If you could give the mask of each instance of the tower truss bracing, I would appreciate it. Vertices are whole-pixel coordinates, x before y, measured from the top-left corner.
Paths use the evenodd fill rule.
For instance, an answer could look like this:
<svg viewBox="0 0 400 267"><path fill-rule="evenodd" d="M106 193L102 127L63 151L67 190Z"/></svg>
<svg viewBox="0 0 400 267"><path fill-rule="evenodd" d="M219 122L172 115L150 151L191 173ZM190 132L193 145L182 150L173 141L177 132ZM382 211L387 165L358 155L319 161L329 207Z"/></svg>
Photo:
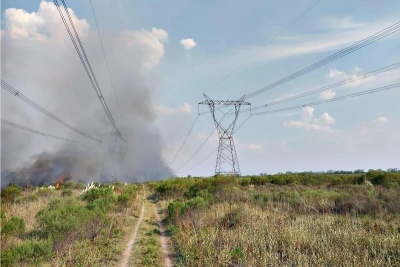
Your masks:
<svg viewBox="0 0 400 267"><path fill-rule="evenodd" d="M215 169L215 174L232 175L236 175L240 176L240 169L236 151L233 136L235 128L236 123L240 112L241 106L246 105L251 105L250 103L243 100L245 96L244 94L239 100L211 100L208 96L204 94L206 100L199 103L199 105L208 105L218 133L219 137L219 143ZM231 119L228 124L222 122L226 117L227 113L233 114L234 116L232 120L231 117L227 117ZM222 109L223 106L232 106L232 110L228 110L227 112L223 112Z"/></svg>

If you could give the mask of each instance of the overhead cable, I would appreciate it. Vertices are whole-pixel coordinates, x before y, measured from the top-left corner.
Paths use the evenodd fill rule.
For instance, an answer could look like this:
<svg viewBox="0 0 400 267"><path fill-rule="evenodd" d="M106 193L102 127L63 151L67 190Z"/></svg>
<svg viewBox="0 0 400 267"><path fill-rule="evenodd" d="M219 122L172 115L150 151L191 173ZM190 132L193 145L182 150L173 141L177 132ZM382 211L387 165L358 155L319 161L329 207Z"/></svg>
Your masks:
<svg viewBox="0 0 400 267"><path fill-rule="evenodd" d="M79 141L56 136L42 132L26 127L9 121L2 119L1 118L1 123L7 125L26 131L51 138L64 141L73 142L77 143Z"/></svg>
<svg viewBox="0 0 400 267"><path fill-rule="evenodd" d="M114 129L121 139L125 142L127 142L122 136L108 107L99 85L93 71L89 60L87 56L75 27L67 7L64 0L61 0L66 14L75 36L75 39L68 24L57 0L52 0L57 8L57 9L65 27L75 48L87 75L98 98L106 113L106 114L110 121Z"/></svg>
<svg viewBox="0 0 400 267"><path fill-rule="evenodd" d="M370 44L375 42L400 30L400 21L366 38L359 41L354 44L331 55L313 64L279 80L275 82L246 95L245 99L248 99L279 86L283 84L310 72L327 64L340 58L345 56Z"/></svg>
<svg viewBox="0 0 400 267"><path fill-rule="evenodd" d="M44 108L39 105L17 90L3 80L1 80L1 87L5 90L34 108L43 114L49 117L60 124L69 129L85 137L94 141L101 142L101 140L97 138L91 136L87 134L82 131L77 129L64 121Z"/></svg>
<svg viewBox="0 0 400 267"><path fill-rule="evenodd" d="M275 105L283 103L300 98L307 96L324 91L337 87L356 82L387 72L395 69L400 68L400 62L398 62L393 64L374 70L364 74L347 79L316 89L285 98L258 106L252 107L251 110L256 110L269 107ZM244 109L239 112L245 112L251 109ZM231 115L232 113L227 114Z"/></svg>
<svg viewBox="0 0 400 267"><path fill-rule="evenodd" d="M291 110L303 108L309 106L313 106L328 103L347 99L359 96L375 93L391 89L400 87L400 83L390 85L381 87L360 92L339 97L327 100L318 101L310 103L294 106L280 109L272 110L264 112L254 113L248 116L240 126L236 129L235 133L248 121L250 117L259 115L263 115L281 112L289 111ZM183 171L177 171L177 173L185 173L189 171L202 164L218 150L218 148L212 151L212 152L199 162L190 168Z"/></svg>
<svg viewBox="0 0 400 267"><path fill-rule="evenodd" d="M263 112L253 113L252 116L263 115L286 111L303 108L303 107L319 105L327 103L334 102L360 96L371 94L400 87L400 83L396 83L394 84L380 87L355 93L342 96L333 98L331 99L318 101L305 104L288 107L279 109L271 110Z"/></svg>
<svg viewBox="0 0 400 267"><path fill-rule="evenodd" d="M309 7L280 32L276 35L272 37L269 41L258 50L249 57L244 60L238 67L226 75L212 86L209 90L213 89L214 88L225 80L227 79L240 69L249 61L262 51L270 44L280 36L285 33L288 29L296 23L313 8L322 0L318 0L313 4Z"/></svg>
<svg viewBox="0 0 400 267"><path fill-rule="evenodd" d="M111 85L117 105L118 110L121 116L122 116L122 113L120 107L119 101L118 101L115 89L113 80L111 74L107 58L106 56L104 47L99 27L96 16L95 11L92 0L90 0L90 2L92 10L93 15L95 20L95 24L97 29L98 35L100 42L102 50L106 65L110 81Z"/></svg>
<svg viewBox="0 0 400 267"><path fill-rule="evenodd" d="M184 173L189 171L202 164L203 163L216 152L217 152L218 148L217 148L212 151L213 152L208 155L202 160L195 165L191 167L190 168L183 171L177 172L178 173Z"/></svg>

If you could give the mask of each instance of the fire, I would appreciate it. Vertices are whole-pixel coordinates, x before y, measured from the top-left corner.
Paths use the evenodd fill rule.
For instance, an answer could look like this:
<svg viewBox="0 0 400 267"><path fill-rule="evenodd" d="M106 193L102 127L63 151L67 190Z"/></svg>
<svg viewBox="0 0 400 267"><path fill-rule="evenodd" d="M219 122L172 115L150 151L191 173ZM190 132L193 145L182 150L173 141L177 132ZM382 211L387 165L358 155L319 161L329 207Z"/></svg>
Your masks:
<svg viewBox="0 0 400 267"><path fill-rule="evenodd" d="M61 186L65 184L63 183L67 180L67 176L65 174L61 174L57 181L55 187L57 188L55 189L60 189Z"/></svg>

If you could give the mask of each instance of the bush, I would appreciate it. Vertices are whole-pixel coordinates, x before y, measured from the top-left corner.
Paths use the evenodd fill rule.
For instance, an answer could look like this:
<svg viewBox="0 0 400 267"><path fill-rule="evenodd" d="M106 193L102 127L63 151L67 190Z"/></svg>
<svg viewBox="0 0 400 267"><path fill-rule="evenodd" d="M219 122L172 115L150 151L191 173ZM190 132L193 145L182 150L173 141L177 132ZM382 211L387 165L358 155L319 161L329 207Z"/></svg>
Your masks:
<svg viewBox="0 0 400 267"><path fill-rule="evenodd" d="M97 199L105 197L109 197L113 195L112 189L110 188L94 188L92 189L87 191L83 196L83 200L85 200L89 202L93 201Z"/></svg>
<svg viewBox="0 0 400 267"><path fill-rule="evenodd" d="M6 250L2 252L1 263L2 266L14 266L18 263L24 263L24 262L37 264L44 260L48 260L52 255L51 240L41 241L30 240L23 243L13 246Z"/></svg>
<svg viewBox="0 0 400 267"><path fill-rule="evenodd" d="M88 210L98 211L105 214L106 213L113 209L113 206L115 202L115 199L111 197L107 197L109 198L100 198L90 202L86 206Z"/></svg>
<svg viewBox="0 0 400 267"><path fill-rule="evenodd" d="M4 188L1 192L1 201L4 203L14 202L15 198L19 196L21 194L21 190L19 186L15 184L10 184L10 185Z"/></svg>
<svg viewBox="0 0 400 267"><path fill-rule="evenodd" d="M6 222L6 218L5 214L3 210L0 210L1 216L1 225L4 225Z"/></svg>
<svg viewBox="0 0 400 267"><path fill-rule="evenodd" d="M61 194L61 196L66 197L68 197L72 195L72 190L67 188L65 190L64 188Z"/></svg>
<svg viewBox="0 0 400 267"><path fill-rule="evenodd" d="M12 217L11 219L4 224L1 230L2 234L14 235L18 235L24 233L25 229L25 223L23 219L18 217Z"/></svg>
<svg viewBox="0 0 400 267"><path fill-rule="evenodd" d="M37 215L37 222L39 223L39 227L53 240L54 247L58 250L65 246L71 245L73 243L86 238L90 238L92 239L97 236L103 226L108 223L108 216L99 212L98 210L90 210L75 199L67 199L63 201L59 199L51 202L48 207L40 211Z"/></svg>

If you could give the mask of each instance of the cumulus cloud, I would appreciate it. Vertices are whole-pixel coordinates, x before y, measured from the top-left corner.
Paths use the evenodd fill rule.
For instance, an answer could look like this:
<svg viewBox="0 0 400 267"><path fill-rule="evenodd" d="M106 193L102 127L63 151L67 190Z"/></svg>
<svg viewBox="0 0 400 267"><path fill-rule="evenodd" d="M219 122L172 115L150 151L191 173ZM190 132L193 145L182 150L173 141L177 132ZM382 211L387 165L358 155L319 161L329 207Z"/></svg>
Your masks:
<svg viewBox="0 0 400 267"><path fill-rule="evenodd" d="M175 108L164 106L160 106L162 105L155 106L155 111L159 114L165 114L169 115L179 113L190 113L192 109L191 105L189 103L185 102L184 102L182 106Z"/></svg>
<svg viewBox="0 0 400 267"><path fill-rule="evenodd" d="M182 39L180 42L186 50L189 50L195 47L196 45L197 47L197 44L193 39L189 38L187 39Z"/></svg>
<svg viewBox="0 0 400 267"><path fill-rule="evenodd" d="M2 79L45 108L75 127L92 136L96 136L99 132L108 132L113 129L93 90L54 4L50 2L41 1L37 12L27 12L21 9L10 8L5 10L3 20L4 26L1 32L2 44ZM123 143L119 140L116 145L118 152L125 151L125 157L120 157L108 171L115 168L117 177L126 181L160 179L172 175L172 170L167 170L165 174L157 176L166 166L161 154L163 147L158 133L152 123L156 116L152 101L152 91L147 86L147 81L155 68L164 57L164 46L162 42L167 39L167 33L161 29L126 30L118 33L104 34L102 37L119 104L120 114L112 91L103 56L99 51L99 43L97 32L93 30L85 19L79 18L71 9L69 10L103 94L118 126L130 144L127 152ZM59 170L65 168L74 179L84 181L97 181L104 162L110 163L104 153L114 141L105 135L102 145L96 143L79 136L25 105L11 94L4 93L1 98L2 118L28 127L47 132L51 134L81 141L79 146L67 144L7 127L1 127L2 148L22 158L36 160L44 158L51 161ZM2 170L15 171L19 170L2 161ZM45 157L33 155L47 155Z"/></svg>
<svg viewBox="0 0 400 267"><path fill-rule="evenodd" d="M347 71L341 71L337 69L331 69L327 75L326 76L326 77L334 79L354 79L354 81L343 86L350 88L356 87L362 84L369 83L374 79L374 76L362 79L358 79L356 78L363 74L364 70L361 68L356 66L352 69L346 72ZM321 98L323 98L322 93L321 94Z"/></svg>
<svg viewBox="0 0 400 267"><path fill-rule="evenodd" d="M336 94L336 92L332 90L326 90L320 93L320 97L321 99L326 100L334 98Z"/></svg>
<svg viewBox="0 0 400 267"><path fill-rule="evenodd" d="M381 116L377 118L372 122L375 122L377 125L382 126L386 125L389 121L389 119L387 117Z"/></svg>
<svg viewBox="0 0 400 267"><path fill-rule="evenodd" d="M151 31L151 34L158 39L163 42L167 41L168 37L168 33L165 30L161 29L160 29L153 27Z"/></svg>
<svg viewBox="0 0 400 267"><path fill-rule="evenodd" d="M332 131L330 126L334 124L336 120L327 113L323 113L320 117L316 118L314 118L314 108L310 107L303 107L301 115L301 119L297 121L285 121L283 125L283 126L287 127L296 128L301 128L309 131L324 132L330 132Z"/></svg>
<svg viewBox="0 0 400 267"><path fill-rule="evenodd" d="M1 32L8 35L14 39L18 39L33 40L42 42L51 41L60 41L64 37L69 38L65 33L64 25L58 16L58 12L53 3L42 1L40 4L38 12L33 12L29 13L22 9L10 8L5 10L5 25L6 31ZM68 8L69 13L79 35L85 35L88 31L90 26L85 19L78 19L72 9ZM50 21L53 23L48 23Z"/></svg>
<svg viewBox="0 0 400 267"><path fill-rule="evenodd" d="M252 151L258 151L262 150L262 147L259 145L255 144L251 144L247 147Z"/></svg>
<svg viewBox="0 0 400 267"><path fill-rule="evenodd" d="M327 77L331 78L338 77L342 77L346 74L344 72L340 71L337 69L331 69L327 75Z"/></svg>

